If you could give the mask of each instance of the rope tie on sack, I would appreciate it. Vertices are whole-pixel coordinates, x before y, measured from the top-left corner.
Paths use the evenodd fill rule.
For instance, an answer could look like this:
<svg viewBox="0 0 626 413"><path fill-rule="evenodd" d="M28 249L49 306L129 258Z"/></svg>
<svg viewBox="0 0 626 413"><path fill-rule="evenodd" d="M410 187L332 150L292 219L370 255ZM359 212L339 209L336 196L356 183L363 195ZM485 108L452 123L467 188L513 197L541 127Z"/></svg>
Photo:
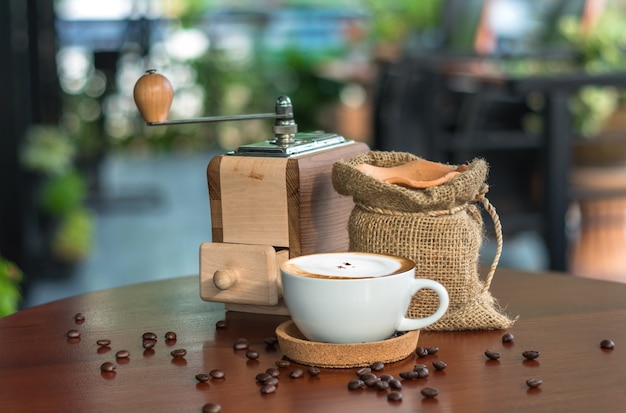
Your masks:
<svg viewBox="0 0 626 413"><path fill-rule="evenodd" d="M436 217L454 215L468 208L470 204L481 202L480 203L489 214L492 220L494 227L497 245L496 252L483 286L481 293L488 291L499 262L501 256L503 243L502 228L499 217L495 208L489 201L486 196L489 188L485 183L473 200L446 210L442 210L422 212L409 212L393 210L386 208L372 207L356 201L356 206L366 211L380 214L402 216L421 216Z"/></svg>

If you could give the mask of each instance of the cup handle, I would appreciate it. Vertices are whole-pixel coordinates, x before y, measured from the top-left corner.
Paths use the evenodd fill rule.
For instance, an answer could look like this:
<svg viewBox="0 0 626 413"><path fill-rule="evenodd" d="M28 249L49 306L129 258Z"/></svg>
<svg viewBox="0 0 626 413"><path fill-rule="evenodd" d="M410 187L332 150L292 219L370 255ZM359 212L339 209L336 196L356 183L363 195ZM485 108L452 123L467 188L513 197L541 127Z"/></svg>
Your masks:
<svg viewBox="0 0 626 413"><path fill-rule="evenodd" d="M429 289L434 291L439 297L439 307L432 315L422 318L407 318L405 315L408 308L404 312L399 320L397 331L407 331L420 329L432 324L439 320L444 315L448 308L449 304L449 296L447 291L443 285L433 280L417 278L412 281L410 296L411 297L421 289Z"/></svg>

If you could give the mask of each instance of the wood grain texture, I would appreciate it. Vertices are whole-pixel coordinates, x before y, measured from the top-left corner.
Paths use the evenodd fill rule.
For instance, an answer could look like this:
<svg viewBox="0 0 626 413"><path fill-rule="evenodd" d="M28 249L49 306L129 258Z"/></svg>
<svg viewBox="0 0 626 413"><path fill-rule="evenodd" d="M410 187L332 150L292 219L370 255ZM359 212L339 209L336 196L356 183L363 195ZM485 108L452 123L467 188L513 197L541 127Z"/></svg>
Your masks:
<svg viewBox="0 0 626 413"><path fill-rule="evenodd" d="M149 412L158 411L199 412L207 401L219 403L225 412L267 411L276 412L460 412L479 413L504 412L620 412L626 405L626 302L626 285L551 273L533 273L500 269L494 278L492 292L509 314L521 316L510 331L516 337L510 345L501 344L502 331L421 332L418 345L439 347L437 354L421 358L413 357L386 365L382 372L397 375L421 362L430 366L433 360L444 360L449 367L439 373L430 368L429 378L403 382L402 402L388 402L385 393L367 389L354 392L347 389L347 383L356 377L354 369L323 369L318 377L288 378L289 372L296 368L305 368L294 363L280 372L278 389L274 394L262 395L254 378L282 357L280 349L268 347L264 342L287 317L225 312L224 305L202 301L198 293L198 276L164 280L95 292L31 308L0 319L0 412ZM122 349L131 351L127 362L118 361L116 374L101 374L99 366L106 361L115 361L115 352ZM243 336L260 355L259 360L247 360L244 351L233 350L233 343ZM193 376L216 368L224 370L226 377L199 384ZM153 331L160 337L153 351L143 351L141 336L146 331ZM438 388L440 394L434 399L424 399L419 391L426 386ZM540 357L532 362L525 361L521 352L532 349L541 351ZM541 378L544 382L538 389L529 390L524 382L531 377ZM181 360L173 360L169 353L176 348L186 348L187 356ZM614 350L602 350L598 344L606 337L617 343ZM177 343L166 343L162 336L170 329L178 334ZM68 340L64 335L71 327L80 330L80 340ZM488 360L483 354L488 348L501 353L499 361ZM113 340L109 349L99 349L95 342L103 337ZM73 318L76 312L84 312L86 320L77 325ZM228 326L220 330L214 324L222 318Z"/></svg>
<svg viewBox="0 0 626 413"><path fill-rule="evenodd" d="M271 246L219 243L203 243L200 248L200 295L203 300L217 302L226 303L226 310L249 312L261 314L290 315L282 299L282 286L280 274L280 265L289 258L288 249L276 250ZM226 271L229 275L232 285L225 289L216 287L215 276L217 271Z"/></svg>
<svg viewBox="0 0 626 413"><path fill-rule="evenodd" d="M153 70L149 70L140 77L134 86L133 93L134 100L139 111L144 121L148 123L159 122L166 122L174 95L174 91L171 84L167 78Z"/></svg>
<svg viewBox="0 0 626 413"><path fill-rule="evenodd" d="M224 242L265 245L289 249L291 257L317 252L346 251L349 243L347 224L353 205L352 199L338 194L333 188L331 178L333 163L341 159L347 159L370 150L365 143L354 143L288 158L271 158L221 155L212 159L207 169L212 225L213 242Z"/></svg>
<svg viewBox="0 0 626 413"><path fill-rule="evenodd" d="M349 245L348 222L350 214L354 206L352 198L338 194L333 187L331 178L333 162L343 159L348 159L358 154L368 152L369 148L363 142L313 153L298 157L291 158L287 169L290 224L290 256L294 257L319 252L328 252L347 251Z"/></svg>
<svg viewBox="0 0 626 413"><path fill-rule="evenodd" d="M223 242L223 229L222 210L221 195L220 172L220 166L223 155L212 157L207 167L207 180L209 196L209 203L211 218L212 242Z"/></svg>
<svg viewBox="0 0 626 413"><path fill-rule="evenodd" d="M223 236L223 241L232 243L266 245L277 247L289 247L288 210L286 200L285 174L287 159L283 158L271 158L240 156L224 156L221 161L220 170Z"/></svg>
<svg viewBox="0 0 626 413"><path fill-rule="evenodd" d="M279 297L278 280L280 276L276 253L273 247L265 245L233 244L226 243L203 243L200 248L200 295L205 300L218 302L260 305L277 305ZM224 279L223 285L216 283L219 279Z"/></svg>

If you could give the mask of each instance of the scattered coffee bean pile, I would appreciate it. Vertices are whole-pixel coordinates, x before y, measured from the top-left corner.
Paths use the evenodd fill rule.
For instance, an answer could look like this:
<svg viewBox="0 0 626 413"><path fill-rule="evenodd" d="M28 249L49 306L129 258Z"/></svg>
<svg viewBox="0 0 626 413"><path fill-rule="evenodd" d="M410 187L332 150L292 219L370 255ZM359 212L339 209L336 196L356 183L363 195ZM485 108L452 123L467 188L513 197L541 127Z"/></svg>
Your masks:
<svg viewBox="0 0 626 413"><path fill-rule="evenodd" d="M386 399L391 403L401 402L404 397L402 391L404 381L422 380L426 383L430 375L430 371L426 363L416 363L413 369L399 372L397 379L393 374L384 372L385 364L381 362L376 362L367 367L360 368L355 371L357 377L347 382L347 391L362 391L369 389L376 394L386 393ZM298 367L292 368L289 360L284 357L274 361L274 367L270 367L255 377L261 396L277 392L281 370L289 370L283 375L292 380L298 380L307 377L318 377L322 371L319 367L310 366L305 369ZM261 352L250 348L250 344L246 338L239 338L231 345L236 352L240 351L245 354L246 359L255 361L261 358ZM224 379L226 374L220 369L214 369L209 372L195 374L195 380L201 384L206 384L210 381ZM148 351L153 352L159 337L153 332L145 332L141 337L144 354ZM416 359L423 359L438 353L439 347L417 347L415 353ZM541 352L535 348L521 352L523 363L535 363ZM103 375L115 375L118 367L115 362L107 361L101 364L100 369ZM421 396L427 400L439 396L439 391L436 387L425 386L420 389ZM500 351L488 349L483 352L489 363L497 362L501 357ZM527 379L525 383L530 391L539 388L543 382L542 378L533 377ZM65 333L68 342L81 340L81 332L76 328L72 328ZM131 355L130 350L122 349L115 352L115 358L118 363L124 364L123 360L129 359ZM216 403L206 403L202 408L203 413L221 412L221 406ZM185 348L177 348L169 352L173 359L183 359L188 354ZM605 351L612 351L616 344L609 339L602 339L598 346ZM177 334L171 330L164 334L166 344L170 346L177 342ZM275 336L264 339L267 351L274 351L278 343ZM430 362L436 372L440 372L448 367L443 360L437 359ZM512 333L504 333L501 338L502 346L511 346L515 338ZM101 338L95 342L100 349L110 349L111 339ZM86 318L83 313L75 313L74 322L79 325L85 322ZM228 328L224 319L216 323L216 329Z"/></svg>
<svg viewBox="0 0 626 413"><path fill-rule="evenodd" d="M144 332L141 337L141 342L144 349L144 355L152 354L158 341L158 335L153 332ZM200 383L205 383L212 379L222 379L226 376L223 371L219 369L213 369L208 374L202 373L196 374L195 379ZM112 361L105 361L100 366L100 370L103 377L114 377L118 368L118 364ZM105 353L109 351L113 340L106 338L99 338L95 343L100 350L99 353ZM66 332L65 336L69 342L76 342L81 340L81 332L76 328L71 328ZM122 349L115 352L115 358L118 363L125 364L124 360L128 360L131 355L130 350ZM202 413L219 413L222 407L216 403L207 403L202 408ZM177 334L173 331L167 331L164 335L166 345L170 346L175 344L177 340ZM183 359L187 354L187 350L183 348L171 350L170 355L175 359ZM82 313L75 313L74 318L75 324L80 325L86 321L86 316ZM224 328L226 323L220 323ZM253 353L251 358L255 358Z"/></svg>
<svg viewBox="0 0 626 413"><path fill-rule="evenodd" d="M379 375L375 373L383 370L385 366L382 362L377 362L368 367L359 368L355 373L357 378L349 381L347 387L349 391L356 391L370 388L378 393L383 392L387 392L387 400L391 402L399 402L403 399L403 395L401 391L403 387L402 381L408 381L429 378L430 372L426 364L419 363L414 365L413 369L408 371L402 371L398 374L400 379L389 373L383 373ZM419 347L414 352L419 359L437 353L438 348L434 347L427 348ZM421 393L425 397L434 397L438 394L438 390L432 388ZM437 360L432 363L439 366L438 371L443 370L446 365L444 361Z"/></svg>

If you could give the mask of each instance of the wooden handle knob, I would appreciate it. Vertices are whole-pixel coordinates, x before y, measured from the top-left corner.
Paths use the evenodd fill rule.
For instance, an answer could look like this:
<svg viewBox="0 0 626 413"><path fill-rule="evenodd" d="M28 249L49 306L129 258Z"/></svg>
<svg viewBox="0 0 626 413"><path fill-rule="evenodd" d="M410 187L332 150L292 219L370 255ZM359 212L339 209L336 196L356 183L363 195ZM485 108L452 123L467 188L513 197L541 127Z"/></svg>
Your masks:
<svg viewBox="0 0 626 413"><path fill-rule="evenodd" d="M133 94L136 106L145 122L151 123L166 122L173 99L174 92L171 84L167 78L153 70L148 71L138 79L134 87Z"/></svg>
<svg viewBox="0 0 626 413"><path fill-rule="evenodd" d="M216 287L221 290L226 290L233 286L238 280L238 275L236 271L232 270L217 270L214 274L213 278L213 282Z"/></svg>

